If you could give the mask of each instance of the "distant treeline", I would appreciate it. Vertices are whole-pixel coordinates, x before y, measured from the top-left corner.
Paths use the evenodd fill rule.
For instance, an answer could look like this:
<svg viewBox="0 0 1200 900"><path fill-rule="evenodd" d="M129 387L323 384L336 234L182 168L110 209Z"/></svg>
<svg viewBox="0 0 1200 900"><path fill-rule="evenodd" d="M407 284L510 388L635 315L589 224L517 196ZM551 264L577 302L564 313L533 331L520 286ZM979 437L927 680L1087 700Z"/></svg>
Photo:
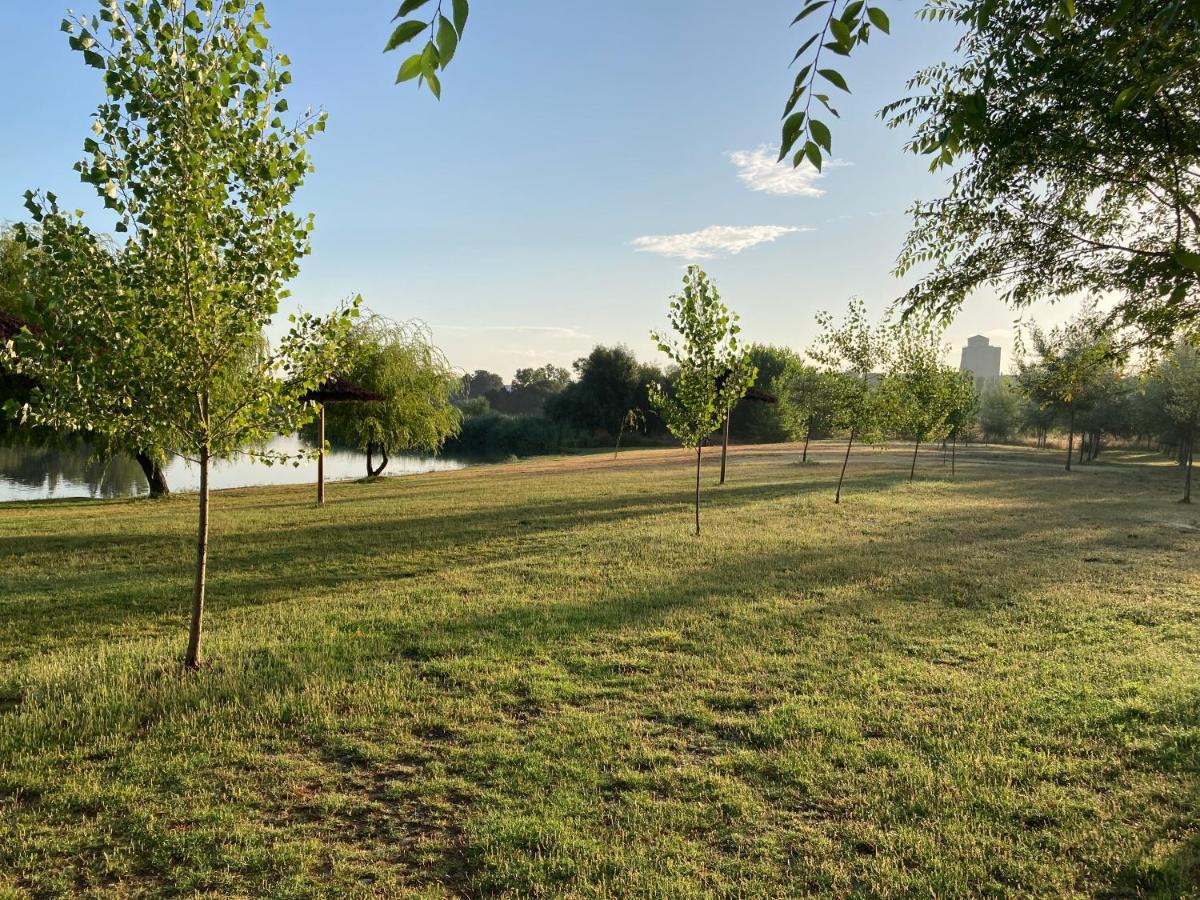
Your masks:
<svg viewBox="0 0 1200 900"><path fill-rule="evenodd" d="M675 443L650 407L647 390L652 382L671 388L675 373L638 360L626 346L596 346L587 357L577 360L570 370L552 365L518 370L508 384L496 373L480 369L464 378L463 392L457 402L465 415L460 434L445 443L446 453L488 457L525 456L565 452L577 449L615 446L620 436L621 446ZM789 439L776 406L744 399L735 407L731 420L731 437L740 442L775 442ZM765 391L795 354L789 349L757 344L750 348L751 361L758 369L756 386Z"/></svg>

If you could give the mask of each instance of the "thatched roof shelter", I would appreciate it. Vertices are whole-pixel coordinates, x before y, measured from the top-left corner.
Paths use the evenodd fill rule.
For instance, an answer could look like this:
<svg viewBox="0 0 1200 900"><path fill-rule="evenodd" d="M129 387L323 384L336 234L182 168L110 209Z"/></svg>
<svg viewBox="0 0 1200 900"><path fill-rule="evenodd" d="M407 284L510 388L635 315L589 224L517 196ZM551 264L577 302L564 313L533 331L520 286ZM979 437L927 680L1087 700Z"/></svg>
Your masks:
<svg viewBox="0 0 1200 900"><path fill-rule="evenodd" d="M306 393L302 399L323 404L334 403L359 402L379 402L385 400L384 396L353 383L341 377L334 376L319 387Z"/></svg>

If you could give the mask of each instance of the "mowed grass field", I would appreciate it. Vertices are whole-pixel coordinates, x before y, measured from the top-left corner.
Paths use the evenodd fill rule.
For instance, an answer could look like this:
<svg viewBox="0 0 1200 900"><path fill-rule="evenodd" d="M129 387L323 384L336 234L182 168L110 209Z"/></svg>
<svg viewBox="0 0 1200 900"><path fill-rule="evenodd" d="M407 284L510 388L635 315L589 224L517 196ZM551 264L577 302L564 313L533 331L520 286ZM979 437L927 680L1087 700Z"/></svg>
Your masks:
<svg viewBox="0 0 1200 900"><path fill-rule="evenodd" d="M689 453L642 451L329 486L327 506L315 508L309 487L225 491L215 495L205 671L182 673L196 501L64 502L0 507L0 896L419 897L468 896L1200 896L1200 513L1178 504L1178 470L1154 456L1112 452L1067 476L1059 452L976 448L961 453L954 481L935 450L922 454L916 484L907 484L908 449L865 450L852 457L842 505L832 504L840 447L824 444L803 467L794 448L735 448L727 486L715 487L717 452L706 453L703 536L691 537Z"/></svg>

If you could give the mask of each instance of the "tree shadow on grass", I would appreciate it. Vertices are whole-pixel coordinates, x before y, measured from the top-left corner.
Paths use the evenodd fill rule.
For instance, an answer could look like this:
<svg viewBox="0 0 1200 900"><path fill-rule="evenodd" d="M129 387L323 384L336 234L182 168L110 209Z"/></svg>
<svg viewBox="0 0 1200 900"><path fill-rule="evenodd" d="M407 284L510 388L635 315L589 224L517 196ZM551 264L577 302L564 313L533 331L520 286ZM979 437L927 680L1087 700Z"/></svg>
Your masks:
<svg viewBox="0 0 1200 900"><path fill-rule="evenodd" d="M214 611L240 609L363 585L365 570L371 580L403 580L431 576L447 568L469 569L491 561L512 559L514 542L601 525L617 526L679 510L682 530L691 496L687 491L673 490L648 497L644 492L617 492L588 497L569 497L480 509L457 514L407 515L390 505L379 518L377 501L352 520L329 521L320 511L291 508L292 518L272 532L222 531L219 520L210 541L209 592ZM185 613L190 583L191 535L108 532L95 534L13 535L0 537L0 556L11 561L12 568L0 575L0 594L25 595L21 603L0 601L0 614L6 621L6 645L0 653L18 659L34 650L37 635L60 639L75 634L96 637L96 628L115 633L134 619L176 619ZM703 501L706 516L728 508L766 501L780 501L825 491L820 483L775 483L728 486ZM101 557L94 572L65 572L54 568L54 560L78 554ZM862 480L863 490L886 488L886 475ZM401 556L381 572L377 561L382 554ZM43 602L28 603L28 594L41 594Z"/></svg>
<svg viewBox="0 0 1200 900"><path fill-rule="evenodd" d="M1188 809L1188 814L1178 814L1151 832L1137 854L1123 861L1113 877L1110 887L1098 895L1107 898L1140 897L1171 898L1186 896L1200 888L1200 737L1194 728L1200 717L1200 697L1193 696L1163 708L1148 711L1138 708L1125 709L1101 724L1106 729L1121 734L1127 742L1129 733L1155 734L1161 739L1133 753L1130 765L1148 772L1182 776L1188 782L1187 799L1177 804Z"/></svg>

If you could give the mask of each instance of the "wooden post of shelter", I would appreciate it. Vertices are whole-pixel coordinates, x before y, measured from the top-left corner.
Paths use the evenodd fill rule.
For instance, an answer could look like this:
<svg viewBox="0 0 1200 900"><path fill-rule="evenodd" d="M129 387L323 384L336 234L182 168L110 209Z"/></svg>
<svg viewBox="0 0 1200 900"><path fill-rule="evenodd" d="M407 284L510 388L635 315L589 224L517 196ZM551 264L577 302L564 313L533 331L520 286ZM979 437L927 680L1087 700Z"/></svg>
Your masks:
<svg viewBox="0 0 1200 900"><path fill-rule="evenodd" d="M724 485L726 476L726 465L729 442L732 405L727 410L723 430L722 448L719 484ZM743 399L770 404L777 404L779 399L769 392L751 386L743 395ZM716 384L718 389L723 387L726 379L733 373L728 369L716 378Z"/></svg>
<svg viewBox="0 0 1200 900"><path fill-rule="evenodd" d="M334 377L318 388L308 392L302 397L306 402L319 404L318 423L318 439L319 443L317 493L317 504L324 504L325 472L325 405L331 403L352 403L379 402L385 400L383 396L340 378Z"/></svg>

